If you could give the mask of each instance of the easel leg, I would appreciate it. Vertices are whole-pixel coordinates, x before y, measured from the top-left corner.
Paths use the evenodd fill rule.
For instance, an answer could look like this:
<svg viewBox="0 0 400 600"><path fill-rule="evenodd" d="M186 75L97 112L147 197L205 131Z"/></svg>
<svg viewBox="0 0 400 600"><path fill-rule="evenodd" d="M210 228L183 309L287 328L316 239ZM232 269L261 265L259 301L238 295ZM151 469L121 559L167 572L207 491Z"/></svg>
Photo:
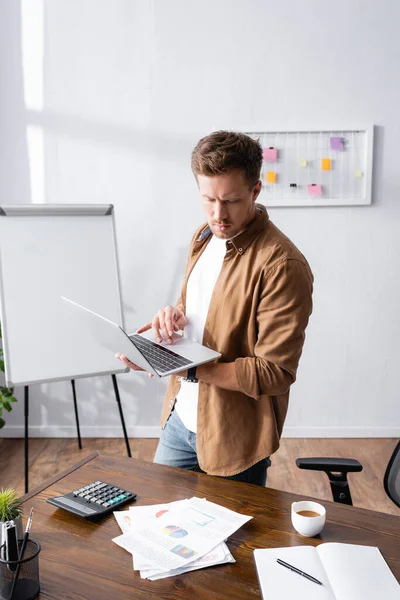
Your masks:
<svg viewBox="0 0 400 600"><path fill-rule="evenodd" d="M131 453L130 446L127 434L122 408L120 398L117 382L115 374L114 375L113 373L112 378L116 399L118 406L123 430L128 457L132 457Z"/></svg>
<svg viewBox="0 0 400 600"><path fill-rule="evenodd" d="M82 445L80 432L80 428L78 412L77 401L76 397L75 380L73 379L72 378L71 382L73 394L74 405L76 424L77 432L79 449L82 449Z"/></svg>
<svg viewBox="0 0 400 600"><path fill-rule="evenodd" d="M25 493L28 493L29 489L29 483L28 479L29 471L29 449L28 445L29 439L28 439L29 403L29 387L25 385L24 392L24 409L25 431L25 443L24 447L25 455Z"/></svg>

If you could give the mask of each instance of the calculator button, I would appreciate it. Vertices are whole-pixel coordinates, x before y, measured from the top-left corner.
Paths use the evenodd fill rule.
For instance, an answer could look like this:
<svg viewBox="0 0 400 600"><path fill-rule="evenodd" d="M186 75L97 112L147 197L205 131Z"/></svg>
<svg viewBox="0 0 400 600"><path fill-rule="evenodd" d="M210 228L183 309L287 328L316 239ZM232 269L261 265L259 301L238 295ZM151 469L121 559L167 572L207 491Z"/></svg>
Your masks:
<svg viewBox="0 0 400 600"><path fill-rule="evenodd" d="M83 493L78 494L79 497L84 498L85 494L86 495L83 491Z"/></svg>
<svg viewBox="0 0 400 600"><path fill-rule="evenodd" d="M92 499L92 496L89 495L85 495L87 496L84 496L84 498L87 502L88 501Z"/></svg>
<svg viewBox="0 0 400 600"><path fill-rule="evenodd" d="M121 500L126 498L127 496L125 494L121 494L120 497Z"/></svg>
<svg viewBox="0 0 400 600"><path fill-rule="evenodd" d="M96 504L103 505L103 501L101 500L96 500Z"/></svg>
<svg viewBox="0 0 400 600"><path fill-rule="evenodd" d="M109 507L111 505L107 502L103 502L103 506L105 507Z"/></svg>
<svg viewBox="0 0 400 600"><path fill-rule="evenodd" d="M101 481L98 485L99 489L101 489L108 486L107 485L106 483L101 483Z"/></svg>
<svg viewBox="0 0 400 600"><path fill-rule="evenodd" d="M94 485L99 485L103 483L103 482L99 480L99 481L94 482Z"/></svg>
<svg viewBox="0 0 400 600"><path fill-rule="evenodd" d="M93 496L90 500L90 502L95 503L96 501L96 500Z"/></svg>

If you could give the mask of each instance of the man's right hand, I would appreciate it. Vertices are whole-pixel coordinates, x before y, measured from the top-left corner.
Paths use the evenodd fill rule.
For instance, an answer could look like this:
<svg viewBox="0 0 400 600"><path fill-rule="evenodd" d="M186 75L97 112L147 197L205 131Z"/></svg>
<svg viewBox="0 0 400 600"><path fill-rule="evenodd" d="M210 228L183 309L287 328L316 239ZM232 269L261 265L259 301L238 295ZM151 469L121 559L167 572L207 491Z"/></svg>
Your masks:
<svg viewBox="0 0 400 600"><path fill-rule="evenodd" d="M186 317L183 312L179 308L168 305L163 309L159 310L153 319L154 320L138 329L137 333L141 333L152 328L157 341L160 343L165 339L169 343L173 342L172 335L176 332L184 329L188 322Z"/></svg>

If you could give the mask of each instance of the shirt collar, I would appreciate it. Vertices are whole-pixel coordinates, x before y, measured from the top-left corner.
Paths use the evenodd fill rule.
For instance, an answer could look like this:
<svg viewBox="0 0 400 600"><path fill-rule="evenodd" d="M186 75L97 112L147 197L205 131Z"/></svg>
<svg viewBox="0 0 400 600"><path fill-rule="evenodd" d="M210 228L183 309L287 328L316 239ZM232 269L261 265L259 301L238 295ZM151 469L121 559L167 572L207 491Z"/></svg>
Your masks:
<svg viewBox="0 0 400 600"><path fill-rule="evenodd" d="M265 229L269 220L269 216L265 206L256 203L256 214L253 220L248 225L246 229L241 233L227 242L228 246L232 245L239 254L243 254L261 230ZM202 246L212 233L210 228L207 223L201 230L194 247L195 251L196 251Z"/></svg>

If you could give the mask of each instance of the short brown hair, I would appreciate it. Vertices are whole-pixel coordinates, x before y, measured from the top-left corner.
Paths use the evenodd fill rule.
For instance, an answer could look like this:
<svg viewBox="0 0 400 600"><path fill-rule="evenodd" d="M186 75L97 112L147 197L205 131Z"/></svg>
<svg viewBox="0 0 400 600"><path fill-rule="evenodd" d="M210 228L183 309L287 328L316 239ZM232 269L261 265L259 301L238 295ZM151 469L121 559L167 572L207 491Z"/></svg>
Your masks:
<svg viewBox="0 0 400 600"><path fill-rule="evenodd" d="M262 148L259 142L242 133L233 132L221 130L202 138L197 144L192 153L191 161L191 165L194 175L212 176L229 173L236 170L241 170L250 187L254 186L260 178L260 174L263 157L262 152Z"/></svg>

